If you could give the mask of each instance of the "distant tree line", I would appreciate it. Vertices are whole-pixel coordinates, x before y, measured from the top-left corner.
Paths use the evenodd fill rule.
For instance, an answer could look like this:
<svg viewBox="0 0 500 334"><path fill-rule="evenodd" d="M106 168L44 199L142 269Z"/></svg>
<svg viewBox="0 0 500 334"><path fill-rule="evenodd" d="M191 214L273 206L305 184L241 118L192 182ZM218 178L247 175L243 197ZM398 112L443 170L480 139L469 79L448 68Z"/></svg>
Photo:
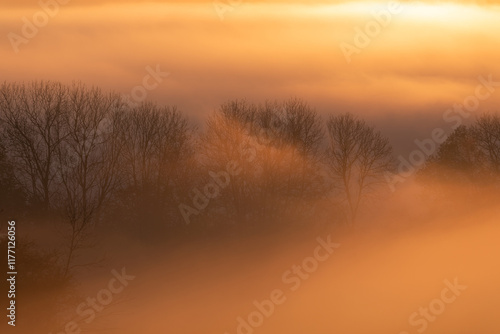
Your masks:
<svg viewBox="0 0 500 334"><path fill-rule="evenodd" d="M387 190L385 174L396 170L390 140L365 121L351 114L335 114L323 119L307 102L294 98L281 102L252 103L245 100L228 101L208 116L202 130L192 126L187 117L173 106L159 106L150 102L130 107L118 94L105 92L98 88L75 84L69 86L53 82L33 82L27 84L5 83L0 86L0 166L0 214L24 216L39 224L48 221L58 221L67 235L63 274L68 275L75 264L78 251L87 245L88 237L96 227L103 226L141 238L163 237L176 231L255 227L260 228L320 222L355 224L364 202ZM483 116L471 127L458 127L419 171L419 180L434 187L448 180L455 184L457 179L475 186L482 184L498 184L500 161L500 122L498 116Z"/></svg>
<svg viewBox="0 0 500 334"><path fill-rule="evenodd" d="M80 257L84 248L92 246L97 234L121 233L149 242L175 236L253 230L322 224L343 224L352 226L360 219L365 203L385 198L382 193L388 192L387 175L394 175L397 169L390 142L384 135L364 120L351 114L334 114L322 118L308 103L296 98L279 102L269 101L257 104L244 100L228 101L210 114L201 128L194 127L186 116L173 106L161 106L149 102L131 106L118 94L81 84L65 85L54 82L4 83L0 86L0 225L15 218L21 226L27 222L41 226L54 223L63 236L53 249L42 250L35 243L25 242L20 235L18 254L21 291L34 297L35 303L23 303L23 314L33 319L40 318L40 304L45 311L43 319L53 317L70 302L65 294L56 294L63 288L71 289L70 281L75 268L85 264ZM432 205L447 203L453 208L470 206L474 201L487 199L495 204L500 184L500 118L495 115L483 115L470 126L461 126L454 130L429 158L416 175L424 195ZM0 245L5 243L5 237L0 235ZM46 331L54 329L46 322Z"/></svg>
<svg viewBox="0 0 500 334"><path fill-rule="evenodd" d="M428 158L426 162L417 175L417 180L425 187L427 195L435 201L452 204L456 207L459 198L462 205L470 206L479 201L491 201L498 202L498 197L494 195L500 194L500 115L485 114L477 118L474 123L468 126L462 125L456 128L438 148L436 152Z"/></svg>

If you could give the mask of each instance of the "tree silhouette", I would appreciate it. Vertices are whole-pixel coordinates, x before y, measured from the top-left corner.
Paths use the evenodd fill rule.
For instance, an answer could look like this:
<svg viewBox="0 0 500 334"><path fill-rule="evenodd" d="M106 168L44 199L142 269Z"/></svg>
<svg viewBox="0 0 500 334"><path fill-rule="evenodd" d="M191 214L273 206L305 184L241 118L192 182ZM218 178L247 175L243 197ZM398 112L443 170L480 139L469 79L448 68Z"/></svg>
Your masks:
<svg viewBox="0 0 500 334"><path fill-rule="evenodd" d="M121 141L117 140L115 128L112 120L118 121L117 115L121 112L122 104L118 94L105 94L98 88L87 88L81 85L75 85L67 92L62 124L63 139L57 147L57 174L60 180L61 190L59 196L58 206L70 227L70 240L67 260L65 266L65 276L69 273L76 251L83 246L87 234L91 225L96 222L96 218L104 203L111 193L117 187L119 179L117 169L121 148Z"/></svg>
<svg viewBox="0 0 500 334"><path fill-rule="evenodd" d="M4 221L13 218L11 213L4 211L8 208L18 213L19 214L25 210L25 195L22 190L16 182L13 165L8 160L5 146L4 146L0 136L0 189L3 189L0 193L0 218Z"/></svg>
<svg viewBox="0 0 500 334"><path fill-rule="evenodd" d="M16 167L15 174L18 184L22 186L32 204L40 204L45 211L49 210L55 192L54 185L56 174L56 151L63 138L62 122L63 118L66 89L62 84L47 82L35 82L25 85L4 83L0 88L0 115L3 126L5 142L8 148L9 157Z"/></svg>
<svg viewBox="0 0 500 334"><path fill-rule="evenodd" d="M217 198L219 205L234 213L233 221L261 222L272 221L277 222L285 211L291 217L300 215L309 209L307 200L326 192L320 173L320 153L323 136L321 120L314 110L305 103L297 99L291 99L284 102L267 102L262 105L251 104L243 100L231 101L225 104L208 119L205 133L200 137L200 153L203 168L214 172L226 170L226 164L236 162L240 170L237 177L233 177L224 193Z"/></svg>
<svg viewBox="0 0 500 334"><path fill-rule="evenodd" d="M329 167L329 173L340 189L341 194L347 203L348 211L348 218L351 223L355 222L362 200L374 191L384 180L383 176L385 172L394 169L394 164L392 154L392 148L387 138L363 121L350 114L344 114L337 116L331 116L327 123L329 145L327 151L327 163Z"/></svg>
<svg viewBox="0 0 500 334"><path fill-rule="evenodd" d="M152 103L143 103L125 112L123 116L119 138L125 144L121 153L120 164L120 173L123 177L121 188L116 199L120 202L117 211L123 211L120 219L138 235L154 234L157 229L165 228L170 225L176 225L175 221L179 221L180 217L176 203L182 200L192 173L192 153L190 127L186 118L174 107L160 107ZM140 226L136 221L144 221Z"/></svg>
<svg viewBox="0 0 500 334"><path fill-rule="evenodd" d="M472 135L475 139L479 148L486 158L489 169L491 173L492 180L499 181L498 177L500 176L500 116L496 115L486 114L479 117L471 129Z"/></svg>
<svg viewBox="0 0 500 334"><path fill-rule="evenodd" d="M483 115L478 118L475 123L468 127L463 125L453 131L445 142L441 144L436 153L428 159L417 175L419 182L424 185L430 195L434 198L442 200L453 201L464 191L474 198L485 189L489 187L498 187L500 174L500 118L495 115Z"/></svg>
<svg viewBox="0 0 500 334"><path fill-rule="evenodd" d="M0 115L4 150L0 150L1 182L26 195L29 210L38 213L38 206L45 212L59 215L69 229L67 258L64 271L67 276L76 262L76 256L99 221L120 221L122 230L130 228L136 236L150 230L155 236L168 227L183 225L186 213L198 215L203 226L228 223L243 226L274 224L291 224L295 221L303 221L316 211L319 202L323 207L333 187L347 207L349 221L354 223L361 204L383 181L383 173L392 168L391 148L387 139L363 121L348 114L328 118L326 136L324 124L316 111L304 101L294 98L279 102L251 103L244 100L234 100L223 104L207 119L204 131L197 133L192 131L188 121L175 107L162 107L148 102L132 107L125 104L118 95L77 84L70 86L49 82L35 82L28 84L3 84L0 88ZM491 165L498 166L498 139L487 133L495 133L498 119L485 119L474 130L482 151L489 153ZM217 181L220 185L209 196L205 192ZM194 202L198 196L201 201L195 209ZM228 167L236 173L228 177Z"/></svg>

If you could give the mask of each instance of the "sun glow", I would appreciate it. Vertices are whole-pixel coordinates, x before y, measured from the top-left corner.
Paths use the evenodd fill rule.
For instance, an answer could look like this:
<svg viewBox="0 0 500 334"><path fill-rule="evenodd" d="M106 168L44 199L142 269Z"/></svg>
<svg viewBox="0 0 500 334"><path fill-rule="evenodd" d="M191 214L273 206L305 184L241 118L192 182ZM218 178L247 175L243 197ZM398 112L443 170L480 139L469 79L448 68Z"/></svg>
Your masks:
<svg viewBox="0 0 500 334"><path fill-rule="evenodd" d="M267 4L249 4L255 13L271 15L271 13L281 12L291 16L306 17L310 16L327 17L337 17L346 18L346 15L350 17L366 17L376 13L380 13L384 11L390 11L390 8L396 9L391 14L393 19L400 18L413 21L438 21L450 23L456 22L457 23L488 17L489 18L496 17L495 12L498 14L499 7L490 5L487 12L483 7L470 4L449 3L428 3L420 1L405 2L393 1L377 2L365 1L356 1L354 2L344 2L335 4L311 5ZM269 10L271 6L277 11Z"/></svg>
<svg viewBox="0 0 500 334"><path fill-rule="evenodd" d="M429 4L422 2L413 2L401 5L403 9L402 14L406 19L422 21L436 21L459 24L462 22L478 19L483 14L480 10L480 8L475 6L447 3L433 4Z"/></svg>

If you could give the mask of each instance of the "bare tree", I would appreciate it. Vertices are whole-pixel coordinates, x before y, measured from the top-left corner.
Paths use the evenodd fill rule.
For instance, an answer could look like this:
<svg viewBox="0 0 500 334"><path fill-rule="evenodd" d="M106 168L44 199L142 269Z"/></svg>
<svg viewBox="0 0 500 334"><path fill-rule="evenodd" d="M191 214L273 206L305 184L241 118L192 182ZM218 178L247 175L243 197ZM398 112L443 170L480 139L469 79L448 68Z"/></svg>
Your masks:
<svg viewBox="0 0 500 334"><path fill-rule="evenodd" d="M453 202L460 197L465 189L464 201L477 200L483 191L489 187L497 187L500 175L500 118L496 115L483 115L471 126L461 126L454 130L440 146L435 154L428 158L425 164L418 172L417 179L425 188L431 197L442 201Z"/></svg>
<svg viewBox="0 0 500 334"><path fill-rule="evenodd" d="M61 188L59 207L70 227L69 247L67 259L64 268L64 274L68 276L78 250L83 247L90 228L96 222L96 218L105 201L118 184L119 176L117 167L120 154L121 143L116 136L115 129L122 105L119 95L113 94L103 94L99 88L88 88L82 85L75 85L68 91L66 109L64 116L64 139L57 148L58 175L60 179Z"/></svg>
<svg viewBox="0 0 500 334"><path fill-rule="evenodd" d="M157 193L162 187L169 183L173 177L172 170L181 160L182 156L187 153L188 135L189 126L186 120L175 107L159 107L152 103L144 103L126 113L125 120L123 138L127 145L123 153L126 164L126 174L128 184L138 189L154 188Z"/></svg>
<svg viewBox="0 0 500 334"><path fill-rule="evenodd" d="M256 152L251 143L251 139L243 124L239 120L251 116L251 106L242 101L236 101L223 105L221 109L210 115L206 122L206 130L201 135L197 143L197 159L200 166L193 189L203 190L204 185L212 181L209 173L224 174L224 183L227 183L227 188L223 189L211 202L218 202L218 208L211 207L216 211L224 211L226 217L231 221L234 216L241 220L246 214L247 208L252 203L251 196L256 186L254 181L255 173L254 163ZM236 166L237 175L229 175L228 166ZM210 211L204 214L209 215Z"/></svg>
<svg viewBox="0 0 500 334"><path fill-rule="evenodd" d="M15 176L15 168L9 160L7 156L7 152L6 148L3 144L1 137L0 138L0 189L3 189L0 193L0 219L6 221L15 212L20 212L25 206L25 195L16 181ZM11 210L5 211L9 207ZM14 209L14 211L10 211Z"/></svg>
<svg viewBox="0 0 500 334"><path fill-rule="evenodd" d="M339 185L342 194L348 206L348 218L351 223L355 222L362 200L373 191L384 181L383 174L393 169L392 149L387 138L363 121L350 114L344 114L337 116L331 116L327 123L329 144L327 152L327 160L330 175Z"/></svg>
<svg viewBox="0 0 500 334"><path fill-rule="evenodd" d="M486 157L489 168L497 180L500 175L500 116L496 115L486 114L478 118L476 122L471 128L472 134L477 142L478 148Z"/></svg>
<svg viewBox="0 0 500 334"><path fill-rule="evenodd" d="M316 209L310 205L317 203L317 199L327 193L328 187L321 175L321 148L324 138L324 134L322 120L314 109L305 102L296 98L291 98L282 102L267 102L260 110L258 119L259 129L266 129L258 134L256 138L267 137L267 149L262 151L261 156L265 171L262 175L262 181L265 189L263 193L264 197L278 193L284 194L282 205L283 210L289 213L287 219L308 215ZM278 169L281 177L286 179L276 182L275 176Z"/></svg>
<svg viewBox="0 0 500 334"><path fill-rule="evenodd" d="M16 166L16 177L18 182L23 188L32 203L41 203L43 209L48 210L51 205L52 197L55 192L54 181L57 171L55 167L57 149L64 137L62 129L62 122L64 115L67 89L59 83L45 82L36 82L29 84L10 84L4 83L0 88L0 115L5 141L9 149L9 157Z"/></svg>
<svg viewBox="0 0 500 334"><path fill-rule="evenodd" d="M120 142L115 133L113 124L119 120L120 109L122 104L118 95L112 94L105 94L96 88L89 89L82 85L64 86L58 83L44 82L35 82L27 85L3 84L0 88L0 106L3 135L7 148L8 158L15 167L15 179L29 197L32 205L40 203L44 211L51 210L60 212L70 227L68 258L65 265L65 275L68 275L76 250L82 246L86 233L96 218L101 207L118 183L117 165L120 154Z"/></svg>
<svg viewBox="0 0 500 334"><path fill-rule="evenodd" d="M179 112L175 106L160 107L153 103L143 103L126 112L123 119L123 127L120 139L126 144L122 153L121 163L124 180L122 190L118 196L123 205L131 210L124 210L129 214L123 219L126 223L131 222L128 226L133 228L136 235L146 230L137 224L138 220L145 221L141 224L147 224L149 233L156 233L170 224L174 225L180 222L178 209L176 204L184 199L183 192L187 192L185 183L189 181L192 163L190 159L192 154L190 127L186 118ZM141 235L147 237L151 235Z"/></svg>
<svg viewBox="0 0 500 334"><path fill-rule="evenodd" d="M488 167L488 159L484 152L480 148L476 136L480 135L465 126L460 126L454 130L440 146L435 154L428 158L424 166L418 172L419 179L428 183L432 183L438 186L442 185L461 184L474 184L479 182L484 176Z"/></svg>
<svg viewBox="0 0 500 334"><path fill-rule="evenodd" d="M236 162L239 167L239 175L232 177L230 183L222 195L217 198L219 205L226 208L227 213L234 212L236 221L264 222L269 221L277 222L278 217L283 217L285 212L296 219L304 210L303 205L308 205L306 199L312 196L318 196L324 189L319 173L319 154L323 137L321 121L315 110L299 99L291 99L284 102L267 102L262 105L250 104L243 100L232 101L225 104L210 117L206 124L206 132L201 136L200 147L202 165L205 170L218 171L226 169L226 164Z"/></svg>

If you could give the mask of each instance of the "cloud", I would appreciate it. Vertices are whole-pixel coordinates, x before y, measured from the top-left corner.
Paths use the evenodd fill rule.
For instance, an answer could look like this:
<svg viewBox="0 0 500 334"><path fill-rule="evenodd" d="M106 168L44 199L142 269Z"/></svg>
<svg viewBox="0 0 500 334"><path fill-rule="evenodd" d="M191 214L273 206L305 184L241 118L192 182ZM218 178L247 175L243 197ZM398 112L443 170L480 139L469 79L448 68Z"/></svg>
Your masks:
<svg viewBox="0 0 500 334"><path fill-rule="evenodd" d="M28 44L20 46L20 53L14 53L7 38L2 41L0 71L6 81L22 81L46 79L68 82L77 80L126 93L141 82L147 66L159 66L171 74L159 88L147 97L162 103L175 104L194 117L201 117L228 99L245 97L257 101L298 96L308 101L323 113L351 111L372 117L393 115L424 114L433 119L440 118L444 108L470 94L480 75L492 74L500 77L498 37L500 11L495 6L461 5L446 5L445 10L438 6L410 7L391 21L376 38L347 64L339 46L342 42L353 43L356 27L363 28L373 18L371 12L383 10L386 4L341 3L337 4L323 2L313 5L302 2L263 2L247 1L227 14L224 21L220 20L211 2L165 2L89 1L84 4L74 1L61 8L59 12ZM10 32L20 33L23 15L29 18L40 8L8 8L0 14L0 33L5 36ZM498 105L500 97L493 97L483 108L493 108Z"/></svg>

